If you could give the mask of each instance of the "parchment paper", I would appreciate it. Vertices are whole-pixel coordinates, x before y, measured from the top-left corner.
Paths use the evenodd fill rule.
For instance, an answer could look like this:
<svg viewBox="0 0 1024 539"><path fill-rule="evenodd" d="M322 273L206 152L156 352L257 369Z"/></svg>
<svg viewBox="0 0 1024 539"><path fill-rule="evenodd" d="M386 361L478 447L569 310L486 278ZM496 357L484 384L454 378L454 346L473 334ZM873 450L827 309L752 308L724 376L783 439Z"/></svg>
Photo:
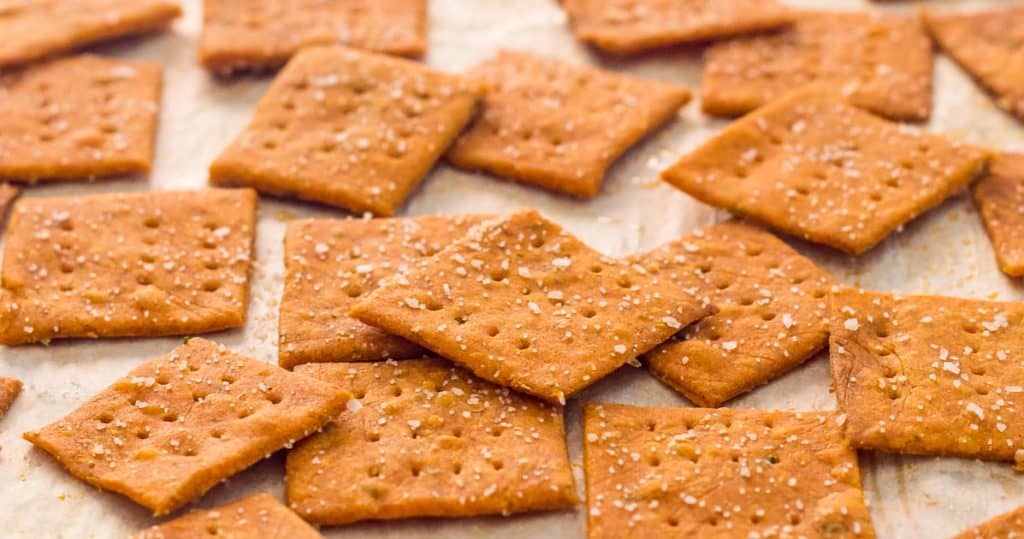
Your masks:
<svg viewBox="0 0 1024 539"><path fill-rule="evenodd" d="M156 522L147 511L118 495L98 491L67 474L50 457L21 439L22 432L56 420L144 360L171 350L181 339L80 341L33 347L0 348L0 374L21 378L27 387L0 426L0 537L122 537ZM632 150L612 170L600 196L587 204L440 164L405 208L404 214L501 211L524 205L535 206L602 251L618 256L653 246L726 217L658 181L658 172L726 123L702 117L692 102L676 121ZM150 177L83 185L65 185L29 189L27 197L152 189L199 188L206 184L206 167L245 123L270 78L248 78L228 83L210 78L196 63L196 42L200 24L200 0L185 0L186 15L169 34L99 48L103 53L155 61L166 66L165 87L154 172ZM794 245L848 284L909 293L936 293L986 299L1024 300L1022 284L1001 276L969 196L959 195L914 222L869 253L857 259L795 241ZM503 48L519 49L698 88L701 68L699 48L679 48L628 61L601 59L573 40L555 0L430 0L430 51L427 63L453 72L475 64ZM862 452L861 472L878 534L884 538L942 538L1024 502L1024 476L1013 474L1009 465L957 459L916 458ZM283 278L282 239L287 220L296 217L341 215L331 210L265 198L261 201L257 254L248 324L243 329L215 334L211 337L242 353L276 363L276 319ZM460 538L585 537L585 509L573 511L511 517L371 523L324 530L327 537L350 538L443 537ZM1024 126L998 110L948 58L939 57L936 67L936 104L930 128L967 141L1005 150L1024 148ZM638 368L626 367L584 392L568 406L569 445L581 494L584 485L580 468L580 402L608 401L657 406L691 405ZM728 405L732 406L807 410L834 408L825 353L803 367ZM196 505L210 508L264 489L282 497L283 458L278 454L231 479L201 499ZM987 4L968 0L889 4L878 9L911 11L925 4L952 7ZM866 7L866 0L802 0L804 6L835 8Z"/></svg>

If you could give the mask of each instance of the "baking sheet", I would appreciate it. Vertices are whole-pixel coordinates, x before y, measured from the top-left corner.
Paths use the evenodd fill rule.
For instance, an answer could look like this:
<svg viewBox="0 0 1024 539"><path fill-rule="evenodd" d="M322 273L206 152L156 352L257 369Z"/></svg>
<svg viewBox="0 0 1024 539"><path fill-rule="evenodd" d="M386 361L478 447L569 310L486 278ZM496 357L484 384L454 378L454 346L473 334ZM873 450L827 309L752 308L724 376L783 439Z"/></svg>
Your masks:
<svg viewBox="0 0 1024 539"><path fill-rule="evenodd" d="M181 339L79 341L42 347L0 348L0 374L21 378L27 387L0 426L0 537L122 537L155 523L146 510L120 496L99 491L66 474L50 457L21 439L20 434L61 417L140 362L172 349ZM405 208L404 214L502 211L525 205L535 206L602 251L618 256L653 246L726 217L657 180L659 171L726 123L702 117L692 102L676 121L632 150L612 169L601 195L587 204L440 164ZM152 189L199 188L206 184L206 166L244 125L269 79L213 80L196 64L196 45L201 13L200 0L185 0L186 15L169 34L100 48L102 53L156 61L166 66L165 89L154 173L150 177L84 185L66 185L29 189L28 197ZM914 222L868 254L855 258L794 241L794 245L847 284L910 293L936 293L986 299L1024 300L1024 287L1000 274L970 198L961 194ZM883 538L940 538L1024 503L1024 476L1013 473L1009 465L956 459L923 458L861 453L862 476L878 534ZM700 49L681 48L626 61L599 58L573 40L555 0L430 0L430 52L426 62L442 69L460 71L507 47L602 66L645 77L699 87ZM283 278L282 237L289 218L341 215L329 209L263 198L261 205L251 307L246 328L210 336L238 352L276 362L276 319ZM490 518L369 523L324 530L326 537L349 538L445 537L458 538L585 537L585 510ZM939 56L936 67L936 104L930 128L975 143L1006 150L1024 148L1024 126L1001 112L949 59ZM643 371L627 366L584 392L567 409L570 451L582 494L580 402L609 401L654 406L690 406ZM825 353L798 369L728 406L806 410L834 408ZM210 508L264 489L282 497L283 458L280 453L227 481L195 504ZM880 9L912 11L923 4L951 7L1011 3L966 1L903 2ZM821 8L858 8L869 4L861 0L806 0L792 3Z"/></svg>

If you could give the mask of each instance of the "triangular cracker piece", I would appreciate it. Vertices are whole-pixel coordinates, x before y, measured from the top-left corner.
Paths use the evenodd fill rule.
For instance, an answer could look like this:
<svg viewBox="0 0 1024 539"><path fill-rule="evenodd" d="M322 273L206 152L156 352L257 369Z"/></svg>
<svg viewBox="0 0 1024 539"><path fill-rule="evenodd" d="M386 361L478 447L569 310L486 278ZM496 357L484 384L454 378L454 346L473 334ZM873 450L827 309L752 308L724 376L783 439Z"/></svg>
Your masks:
<svg viewBox="0 0 1024 539"><path fill-rule="evenodd" d="M131 35L147 33L163 29L182 13L178 2L167 0L22 0L0 3L0 66L2 67L23 63L59 53L63 53L99 42ZM64 90L72 87L80 89L80 84L62 86Z"/></svg>
<svg viewBox="0 0 1024 539"><path fill-rule="evenodd" d="M605 51L620 54L634 54L670 45L708 40L779 27L787 23L791 18L788 10L776 0L561 0L577 38Z"/></svg>
<svg viewBox="0 0 1024 539"><path fill-rule="evenodd" d="M204 22L199 44L200 60L206 68L222 73L244 70L264 70L279 67L301 48L312 45L345 45L361 49L405 56L420 56L426 51L427 0L204 0Z"/></svg>
<svg viewBox="0 0 1024 539"><path fill-rule="evenodd" d="M344 388L357 396L340 415L321 432L298 444L288 455L286 466L287 497L290 505L307 521L334 526L360 520L436 516L450 517L565 509L578 503L567 452L562 409L483 381L439 358L395 362L300 365L295 371Z"/></svg>
<svg viewBox="0 0 1024 539"><path fill-rule="evenodd" d="M683 87L639 79L593 68L579 66L520 53L504 51L495 58L471 70L469 74L485 82L489 88L483 111L470 129L459 138L447 156L450 162L459 167L484 170L499 176L583 198L591 198L597 194L609 166L631 146L673 116L690 99L690 91Z"/></svg>
<svg viewBox="0 0 1024 539"><path fill-rule="evenodd" d="M286 276L280 310L279 335L279 364L287 369L308 362L353 361L413 358L423 356L424 350L419 346L363 323L349 315L349 311L361 298L376 289L380 282L412 267L418 259L432 256L452 242L464 236L470 228L482 220L482 216L437 216L365 220L306 220L289 223L285 239Z"/></svg>
<svg viewBox="0 0 1024 539"><path fill-rule="evenodd" d="M936 296L902 296L844 288L830 298L830 359L833 383L839 407L846 415L845 432L854 447L908 454L957 456L967 458L1024 461L1024 427L1018 419L1024 400L1024 371L1019 364L1024 334L1024 303L1005 303Z"/></svg>
<svg viewBox="0 0 1024 539"><path fill-rule="evenodd" d="M0 418L3 418L6 413L22 390L23 385L21 381L17 379L0 376Z"/></svg>
<svg viewBox="0 0 1024 539"><path fill-rule="evenodd" d="M831 276L771 234L746 224L728 221L630 258L636 264L685 288L702 288L719 311L695 323L646 354L645 362L652 373L700 406L713 407L764 384L803 363L826 345L828 339L827 296L835 281Z"/></svg>
<svg viewBox="0 0 1024 539"><path fill-rule="evenodd" d="M465 367L481 378L559 403L670 337L674 332L711 312L712 308L668 280L648 275L624 261L602 256L532 209L523 209L476 227L471 235L455 243L433 257L417 263L409 272L377 289L354 307L352 314L360 320L417 343Z"/></svg>
<svg viewBox="0 0 1024 539"><path fill-rule="evenodd" d="M886 238L892 231L964 188L983 171L990 155L985 151L882 120L847 103L831 89L814 85L795 91L733 123L664 172L664 179L697 199L741 215L748 215L779 230L854 254L862 254Z"/></svg>
<svg viewBox="0 0 1024 539"><path fill-rule="evenodd" d="M248 186L269 194L293 197L341 207L356 213L368 212L386 217L395 213L471 118L482 95L482 87L464 78L440 72L410 61L338 47L316 47L304 49L282 71L257 106L250 124L210 167L210 182L221 185Z"/></svg>
<svg viewBox="0 0 1024 539"><path fill-rule="evenodd" d="M316 431L343 409L350 396L340 389L231 352L216 343L194 337L170 353L142 364L63 418L39 430L23 434L26 439L55 457L69 472L92 485L124 495L153 511L156 516L166 514L201 496L218 483L287 445Z"/></svg>
<svg viewBox="0 0 1024 539"><path fill-rule="evenodd" d="M1009 276L1018 277L1024 276L1024 213L1020 212L1024 204L1024 154L999 154L993 161L988 174L975 184L973 191L974 199L987 232L993 246L1000 269Z"/></svg>
<svg viewBox="0 0 1024 539"><path fill-rule="evenodd" d="M162 83L162 68L157 64L85 55L47 62L0 75L0 115L4 120L4 127L0 131L0 179L21 182L52 180L90 180L94 178L147 172L151 169Z"/></svg>
<svg viewBox="0 0 1024 539"><path fill-rule="evenodd" d="M829 412L795 412L731 409L645 408L613 404L588 404L584 409L584 469L587 483L588 539L781 537L854 538L872 539L875 535L860 483L857 455L842 436L840 415Z"/></svg>
<svg viewBox="0 0 1024 539"><path fill-rule="evenodd" d="M1020 506L1012 510L997 516L975 527L965 530L949 539L1018 539L1024 535L1024 506Z"/></svg>
<svg viewBox="0 0 1024 539"><path fill-rule="evenodd" d="M702 83L702 108L706 113L729 116L744 114L772 101L805 84L817 81L834 85L851 103L885 117L897 120L921 121L929 119L932 106L933 47L920 21L915 17L885 15L863 12L802 12L793 25L779 32L735 39L715 44L707 51Z"/></svg>
<svg viewBox="0 0 1024 539"><path fill-rule="evenodd" d="M322 535L268 493L259 493L229 504L208 510L196 510L176 519L141 531L133 535L131 539L189 539L206 536L222 537L233 539L321 539Z"/></svg>
<svg viewBox="0 0 1024 539"><path fill-rule="evenodd" d="M941 48L955 60L995 97L997 105L1024 120L1024 51L1020 46L1024 33L1024 7L1015 6L1010 8L965 13L925 11L924 18L929 31Z"/></svg>

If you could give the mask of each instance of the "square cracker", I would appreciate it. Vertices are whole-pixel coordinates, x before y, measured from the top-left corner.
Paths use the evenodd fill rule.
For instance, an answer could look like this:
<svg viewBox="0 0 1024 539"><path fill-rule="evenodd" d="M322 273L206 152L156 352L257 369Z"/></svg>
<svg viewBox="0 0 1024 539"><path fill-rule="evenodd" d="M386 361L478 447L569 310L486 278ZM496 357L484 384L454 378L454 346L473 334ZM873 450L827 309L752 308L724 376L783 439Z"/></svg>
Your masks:
<svg viewBox="0 0 1024 539"><path fill-rule="evenodd" d="M176 519L141 531L133 535L131 539L188 539L205 536L214 536L235 539L321 539L322 535L268 493L259 493L232 503L209 510L196 510Z"/></svg>
<svg viewBox="0 0 1024 539"><path fill-rule="evenodd" d="M1024 53L1019 45L1024 36L1024 6L1014 6L1008 8L974 12L951 12L943 13L932 10L925 11L923 17L929 32L942 49L983 86L996 97L996 103L1002 108L1024 120Z"/></svg>
<svg viewBox="0 0 1024 539"><path fill-rule="evenodd" d="M1024 372L1017 357L1024 341L1024 305L945 297L893 295L845 288L832 296L830 311L830 361L834 388L839 406L846 415L845 433L855 447L909 454L942 455L998 460L1024 460L1024 427L1018 419L1024 400Z"/></svg>
<svg viewBox="0 0 1024 539"><path fill-rule="evenodd" d="M829 412L798 412L731 409L645 408L613 404L588 404L584 410L584 469L587 483L588 533L589 539L665 537L683 538L728 537L798 537L875 538L861 487L856 453L843 438L837 415Z"/></svg>
<svg viewBox="0 0 1024 539"><path fill-rule="evenodd" d="M1024 215L1021 210L1024 205L1024 155L1003 153L997 156L992 162L988 174L975 184L972 192L981 217L994 249L1000 269L1009 276L1018 277L1024 276Z"/></svg>
<svg viewBox="0 0 1024 539"><path fill-rule="evenodd" d="M438 358L397 362L314 364L300 366L295 371L354 392L357 399L321 432L300 443L288 455L286 463L286 492L290 506L312 523L336 525L369 519L392 519L419 516L449 517L561 509L573 506L578 502L567 452L562 409L488 383Z"/></svg>
<svg viewBox="0 0 1024 539"><path fill-rule="evenodd" d="M645 362L652 373L700 406L713 407L772 380L804 362L824 347L828 341L827 296L835 281L831 276L771 234L740 222L725 222L630 258L634 263L684 288L702 288L717 312L686 328L645 355Z"/></svg>
<svg viewBox="0 0 1024 539"><path fill-rule="evenodd" d="M607 52L619 54L634 54L670 45L715 39L756 31L780 27L791 20L790 12L776 0L561 0L570 24L577 38Z"/></svg>
<svg viewBox="0 0 1024 539"><path fill-rule="evenodd" d="M0 419L4 416L22 390L23 385L21 381L17 379L0 376Z"/></svg>
<svg viewBox="0 0 1024 539"><path fill-rule="evenodd" d="M805 84L817 81L835 85L851 103L885 117L897 120L921 121L929 119L932 106L933 47L920 21L916 17L885 15L863 12L801 12L791 27L775 33L752 36L717 43L708 49L702 81L702 108L706 113L729 116L744 114L772 101Z"/></svg>
<svg viewBox="0 0 1024 539"><path fill-rule="evenodd" d="M242 326L246 315L257 197L253 190L205 190L106 194L61 198L25 198L16 203L6 235L0 295L0 342L7 345L43 342L58 338L152 336L194 334Z"/></svg>
<svg viewBox="0 0 1024 539"><path fill-rule="evenodd" d="M905 223L964 188L985 169L989 156L988 152L883 120L856 108L825 87L811 85L791 93L733 123L662 173L664 179L697 199L742 215L746 215L788 233L854 254L867 251Z"/></svg>
<svg viewBox="0 0 1024 539"><path fill-rule="evenodd" d="M126 36L147 33L163 29L182 13L177 1L162 0L22 0L0 3L0 35L5 37L0 43L0 67L10 66L69 51L99 42ZM74 84L67 87L80 88L80 84Z"/></svg>
<svg viewBox="0 0 1024 539"><path fill-rule="evenodd" d="M530 208L479 225L467 236L431 258L420 261L400 279L390 281L360 301L351 312L358 319L419 344L463 366L485 379L558 403L660 343L685 326L713 310L692 291L683 290L671 282L647 275L624 261L603 256Z"/></svg>
<svg viewBox="0 0 1024 539"><path fill-rule="evenodd" d="M344 208L353 212L392 216L475 113L483 87L464 78L437 71L410 61L338 47L313 47L301 51L278 76L258 105L249 126L210 166L210 182L222 185L246 185L275 196L291 196Z"/></svg>
<svg viewBox="0 0 1024 539"><path fill-rule="evenodd" d="M199 58L206 68L222 73L244 70L261 70L277 68L282 65L301 48L312 45L345 45L361 49L404 56L420 56L426 51L427 17L427 0L204 0L204 22L199 44Z"/></svg>
<svg viewBox="0 0 1024 539"><path fill-rule="evenodd" d="M285 238L285 258L286 274L279 321L279 364L286 368L310 362L355 361L422 357L424 350L419 346L375 328L349 316L349 311L362 297L376 289L381 281L409 268L419 259L432 256L452 242L464 236L483 217L474 215L456 216L431 216L366 220L306 220L289 223Z"/></svg>
<svg viewBox="0 0 1024 539"><path fill-rule="evenodd" d="M54 456L69 472L92 485L124 495L162 516L201 496L213 486L285 446L314 432L342 410L350 395L340 389L231 352L216 343L195 337L166 355L145 362L57 422L23 435L27 440Z"/></svg>
<svg viewBox="0 0 1024 539"><path fill-rule="evenodd" d="M977 526L961 532L950 539L1019 539L1024 536L1024 506L1020 506L1010 511L997 516Z"/></svg>
<svg viewBox="0 0 1024 539"><path fill-rule="evenodd" d="M683 87L639 79L601 70L503 50L497 57L474 68L469 73L488 85L483 111L469 130L457 140L446 158L456 166L483 170L499 176L584 198L591 198L597 194L609 166L634 143L672 117L690 99L690 91Z"/></svg>
<svg viewBox="0 0 1024 539"><path fill-rule="evenodd" d="M4 127L0 132L0 178L12 181L29 182L44 180L89 180L93 178L147 172L151 169L162 82L162 68L157 64L85 55L47 62L0 75L0 117L4 117Z"/></svg>

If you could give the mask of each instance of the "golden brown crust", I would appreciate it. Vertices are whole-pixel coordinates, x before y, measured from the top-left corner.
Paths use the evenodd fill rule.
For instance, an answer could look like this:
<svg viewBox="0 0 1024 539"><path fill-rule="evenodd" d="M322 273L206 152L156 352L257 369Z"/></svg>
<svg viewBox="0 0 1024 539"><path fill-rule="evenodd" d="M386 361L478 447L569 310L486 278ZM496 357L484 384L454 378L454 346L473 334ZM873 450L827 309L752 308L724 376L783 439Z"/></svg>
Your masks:
<svg viewBox="0 0 1024 539"><path fill-rule="evenodd" d="M1024 204L1024 154L1004 154L997 156L992 162L988 174L975 184L973 191L974 199L996 255L1000 269L1007 275L1015 277L1024 276L1024 214L1020 211Z"/></svg>
<svg viewBox="0 0 1024 539"><path fill-rule="evenodd" d="M22 390L23 386L21 381L16 379L0 376L0 419L2 419Z"/></svg>
<svg viewBox="0 0 1024 539"><path fill-rule="evenodd" d="M997 516L975 527L965 530L950 538L951 539L1024 539L1024 505L1010 511Z"/></svg>
<svg viewBox="0 0 1024 539"><path fill-rule="evenodd" d="M322 535L268 493L259 493L229 504L208 510L195 510L183 516L165 523L141 531L133 535L131 539L191 539L207 535L235 539L321 539Z"/></svg>

